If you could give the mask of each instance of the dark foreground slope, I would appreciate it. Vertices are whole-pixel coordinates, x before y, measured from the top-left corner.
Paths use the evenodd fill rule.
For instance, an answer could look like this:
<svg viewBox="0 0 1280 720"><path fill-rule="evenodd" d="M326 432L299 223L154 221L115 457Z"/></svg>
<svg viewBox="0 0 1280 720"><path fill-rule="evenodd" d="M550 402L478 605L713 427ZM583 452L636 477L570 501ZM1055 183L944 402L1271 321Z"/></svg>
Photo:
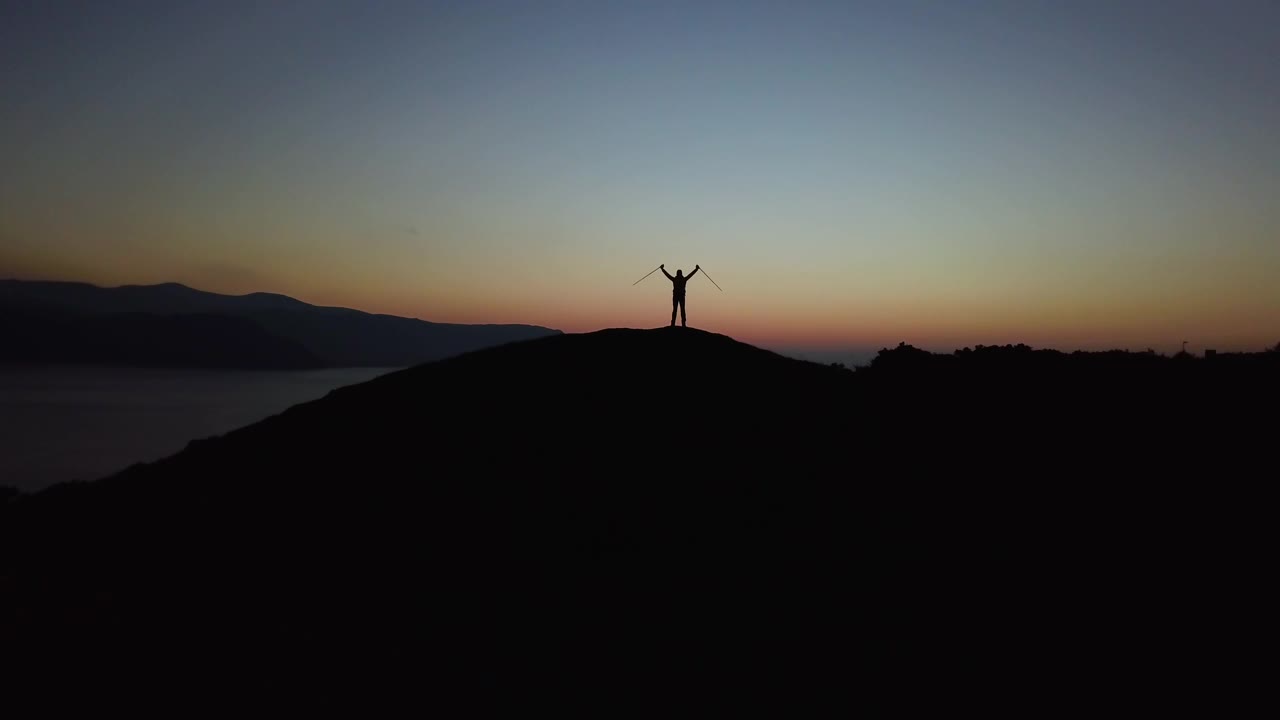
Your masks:
<svg viewBox="0 0 1280 720"><path fill-rule="evenodd" d="M372 314L346 308L314 306L280 294L259 293L237 296L201 291L175 283L147 286L100 287L84 283L0 280L0 362L42 363L47 362L184 367L271 368L352 367L403 367L509 342L559 334L556 330L528 325L474 325L435 323L410 318Z"/></svg>
<svg viewBox="0 0 1280 720"><path fill-rule="evenodd" d="M423 705L522 698L529 688L572 693L630 687L612 702L684 688L800 683L862 699L889 689L899 702L1033 699L1045 708L1122 691L1131 699L1225 702L1223 678L1246 684L1261 675L1232 645L1251 629L1267 524L1258 523L1253 491L1270 476L1257 462L1272 442L1275 421L1243 410L1276 405L1276 364L1265 356L1213 365L1142 356L1069 356L996 349L941 358L900 348L857 373L795 361L698 330L665 329L559 336L488 350L388 375L104 481L55 488L5 505L1 536L6 648L39 648L60 660L55 682L90 682L108 694L327 701L336 696L364 702L397 698Z"/></svg>

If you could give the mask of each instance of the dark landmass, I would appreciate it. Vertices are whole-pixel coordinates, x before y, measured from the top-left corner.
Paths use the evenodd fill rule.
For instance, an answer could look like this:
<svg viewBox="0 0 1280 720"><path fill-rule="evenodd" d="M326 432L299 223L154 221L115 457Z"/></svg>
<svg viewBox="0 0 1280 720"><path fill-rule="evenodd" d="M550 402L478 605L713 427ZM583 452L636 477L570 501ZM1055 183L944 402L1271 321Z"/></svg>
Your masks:
<svg viewBox="0 0 1280 720"><path fill-rule="evenodd" d="M306 369L326 366L319 357L300 343L272 334L251 319L229 315L195 314L160 315L132 312L90 315L45 308L36 311L18 312L0 308L0 335L5 341L0 347L0 363L69 364L153 367L252 369Z"/></svg>
<svg viewBox="0 0 1280 720"><path fill-rule="evenodd" d="M1269 609L1274 461L1280 353L1165 358L1153 354L1052 352L1016 346L935 355L900 345L857 372L797 361L698 330L659 329L556 336L489 349L383 376L100 482L64 485L0 503L0 564L4 609L0 646L58 659L46 681L52 687L93 688L93 698L181 697L327 707L334 701L440 708L459 700L472 710L553 693L577 700L607 694L603 708L626 707L680 690L743 696L784 685L790 707L833 691L848 705L901 711L924 704L1018 711L1049 709L1222 710L1249 704L1233 687L1260 683L1267 667L1249 650Z"/></svg>
<svg viewBox="0 0 1280 720"><path fill-rule="evenodd" d="M64 363L178 367L252 368L381 367L409 366L504 343L557 334L557 330L525 325L468 325L436 323L340 308L314 306L285 296L265 293L235 296L200 291L178 284L105 288L83 283L0 280L0 363Z"/></svg>

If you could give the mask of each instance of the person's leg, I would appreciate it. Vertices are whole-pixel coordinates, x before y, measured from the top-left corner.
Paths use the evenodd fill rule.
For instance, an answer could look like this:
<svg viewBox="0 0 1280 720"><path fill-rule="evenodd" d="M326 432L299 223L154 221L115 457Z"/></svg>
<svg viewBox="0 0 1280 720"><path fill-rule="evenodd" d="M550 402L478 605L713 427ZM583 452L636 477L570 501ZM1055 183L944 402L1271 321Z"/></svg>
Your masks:
<svg viewBox="0 0 1280 720"><path fill-rule="evenodd" d="M686 306L686 301L684 297L679 300L681 319L682 327L687 327Z"/></svg>
<svg viewBox="0 0 1280 720"><path fill-rule="evenodd" d="M677 306L680 300L673 295L673 303L670 324L673 328L675 324L677 310Z"/></svg>

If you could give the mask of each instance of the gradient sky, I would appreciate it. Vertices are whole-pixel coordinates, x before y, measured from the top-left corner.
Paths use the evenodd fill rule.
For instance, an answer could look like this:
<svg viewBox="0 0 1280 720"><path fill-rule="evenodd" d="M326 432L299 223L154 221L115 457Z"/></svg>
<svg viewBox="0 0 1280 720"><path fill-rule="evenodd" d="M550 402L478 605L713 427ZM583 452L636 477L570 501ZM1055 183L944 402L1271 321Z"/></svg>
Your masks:
<svg viewBox="0 0 1280 720"><path fill-rule="evenodd" d="M175 281L219 292L276 291L310 301L445 321L538 323L571 331L666 324L670 285L658 274L634 288L631 283L660 262L687 271L701 262L725 291L695 277L688 296L692 324L774 348L870 348L905 341L932 349L1011 342L1066 348L1086 347L1259 349L1280 342L1280 3L1274 2L591 2L113 2L0 3L0 277L71 279L111 284Z"/></svg>

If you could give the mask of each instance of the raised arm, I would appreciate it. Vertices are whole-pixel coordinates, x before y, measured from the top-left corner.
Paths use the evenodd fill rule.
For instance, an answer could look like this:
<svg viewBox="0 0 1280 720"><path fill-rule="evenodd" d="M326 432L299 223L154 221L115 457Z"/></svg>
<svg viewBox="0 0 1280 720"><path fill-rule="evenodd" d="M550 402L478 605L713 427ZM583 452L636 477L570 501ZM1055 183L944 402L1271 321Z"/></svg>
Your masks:
<svg viewBox="0 0 1280 720"><path fill-rule="evenodd" d="M695 269L687 276L685 277L690 278L691 278L700 270L700 266L696 265L695 264Z"/></svg>
<svg viewBox="0 0 1280 720"><path fill-rule="evenodd" d="M670 280L674 281L674 280L673 276L668 273L665 269L665 265L660 265L660 268L665 276Z"/></svg>

